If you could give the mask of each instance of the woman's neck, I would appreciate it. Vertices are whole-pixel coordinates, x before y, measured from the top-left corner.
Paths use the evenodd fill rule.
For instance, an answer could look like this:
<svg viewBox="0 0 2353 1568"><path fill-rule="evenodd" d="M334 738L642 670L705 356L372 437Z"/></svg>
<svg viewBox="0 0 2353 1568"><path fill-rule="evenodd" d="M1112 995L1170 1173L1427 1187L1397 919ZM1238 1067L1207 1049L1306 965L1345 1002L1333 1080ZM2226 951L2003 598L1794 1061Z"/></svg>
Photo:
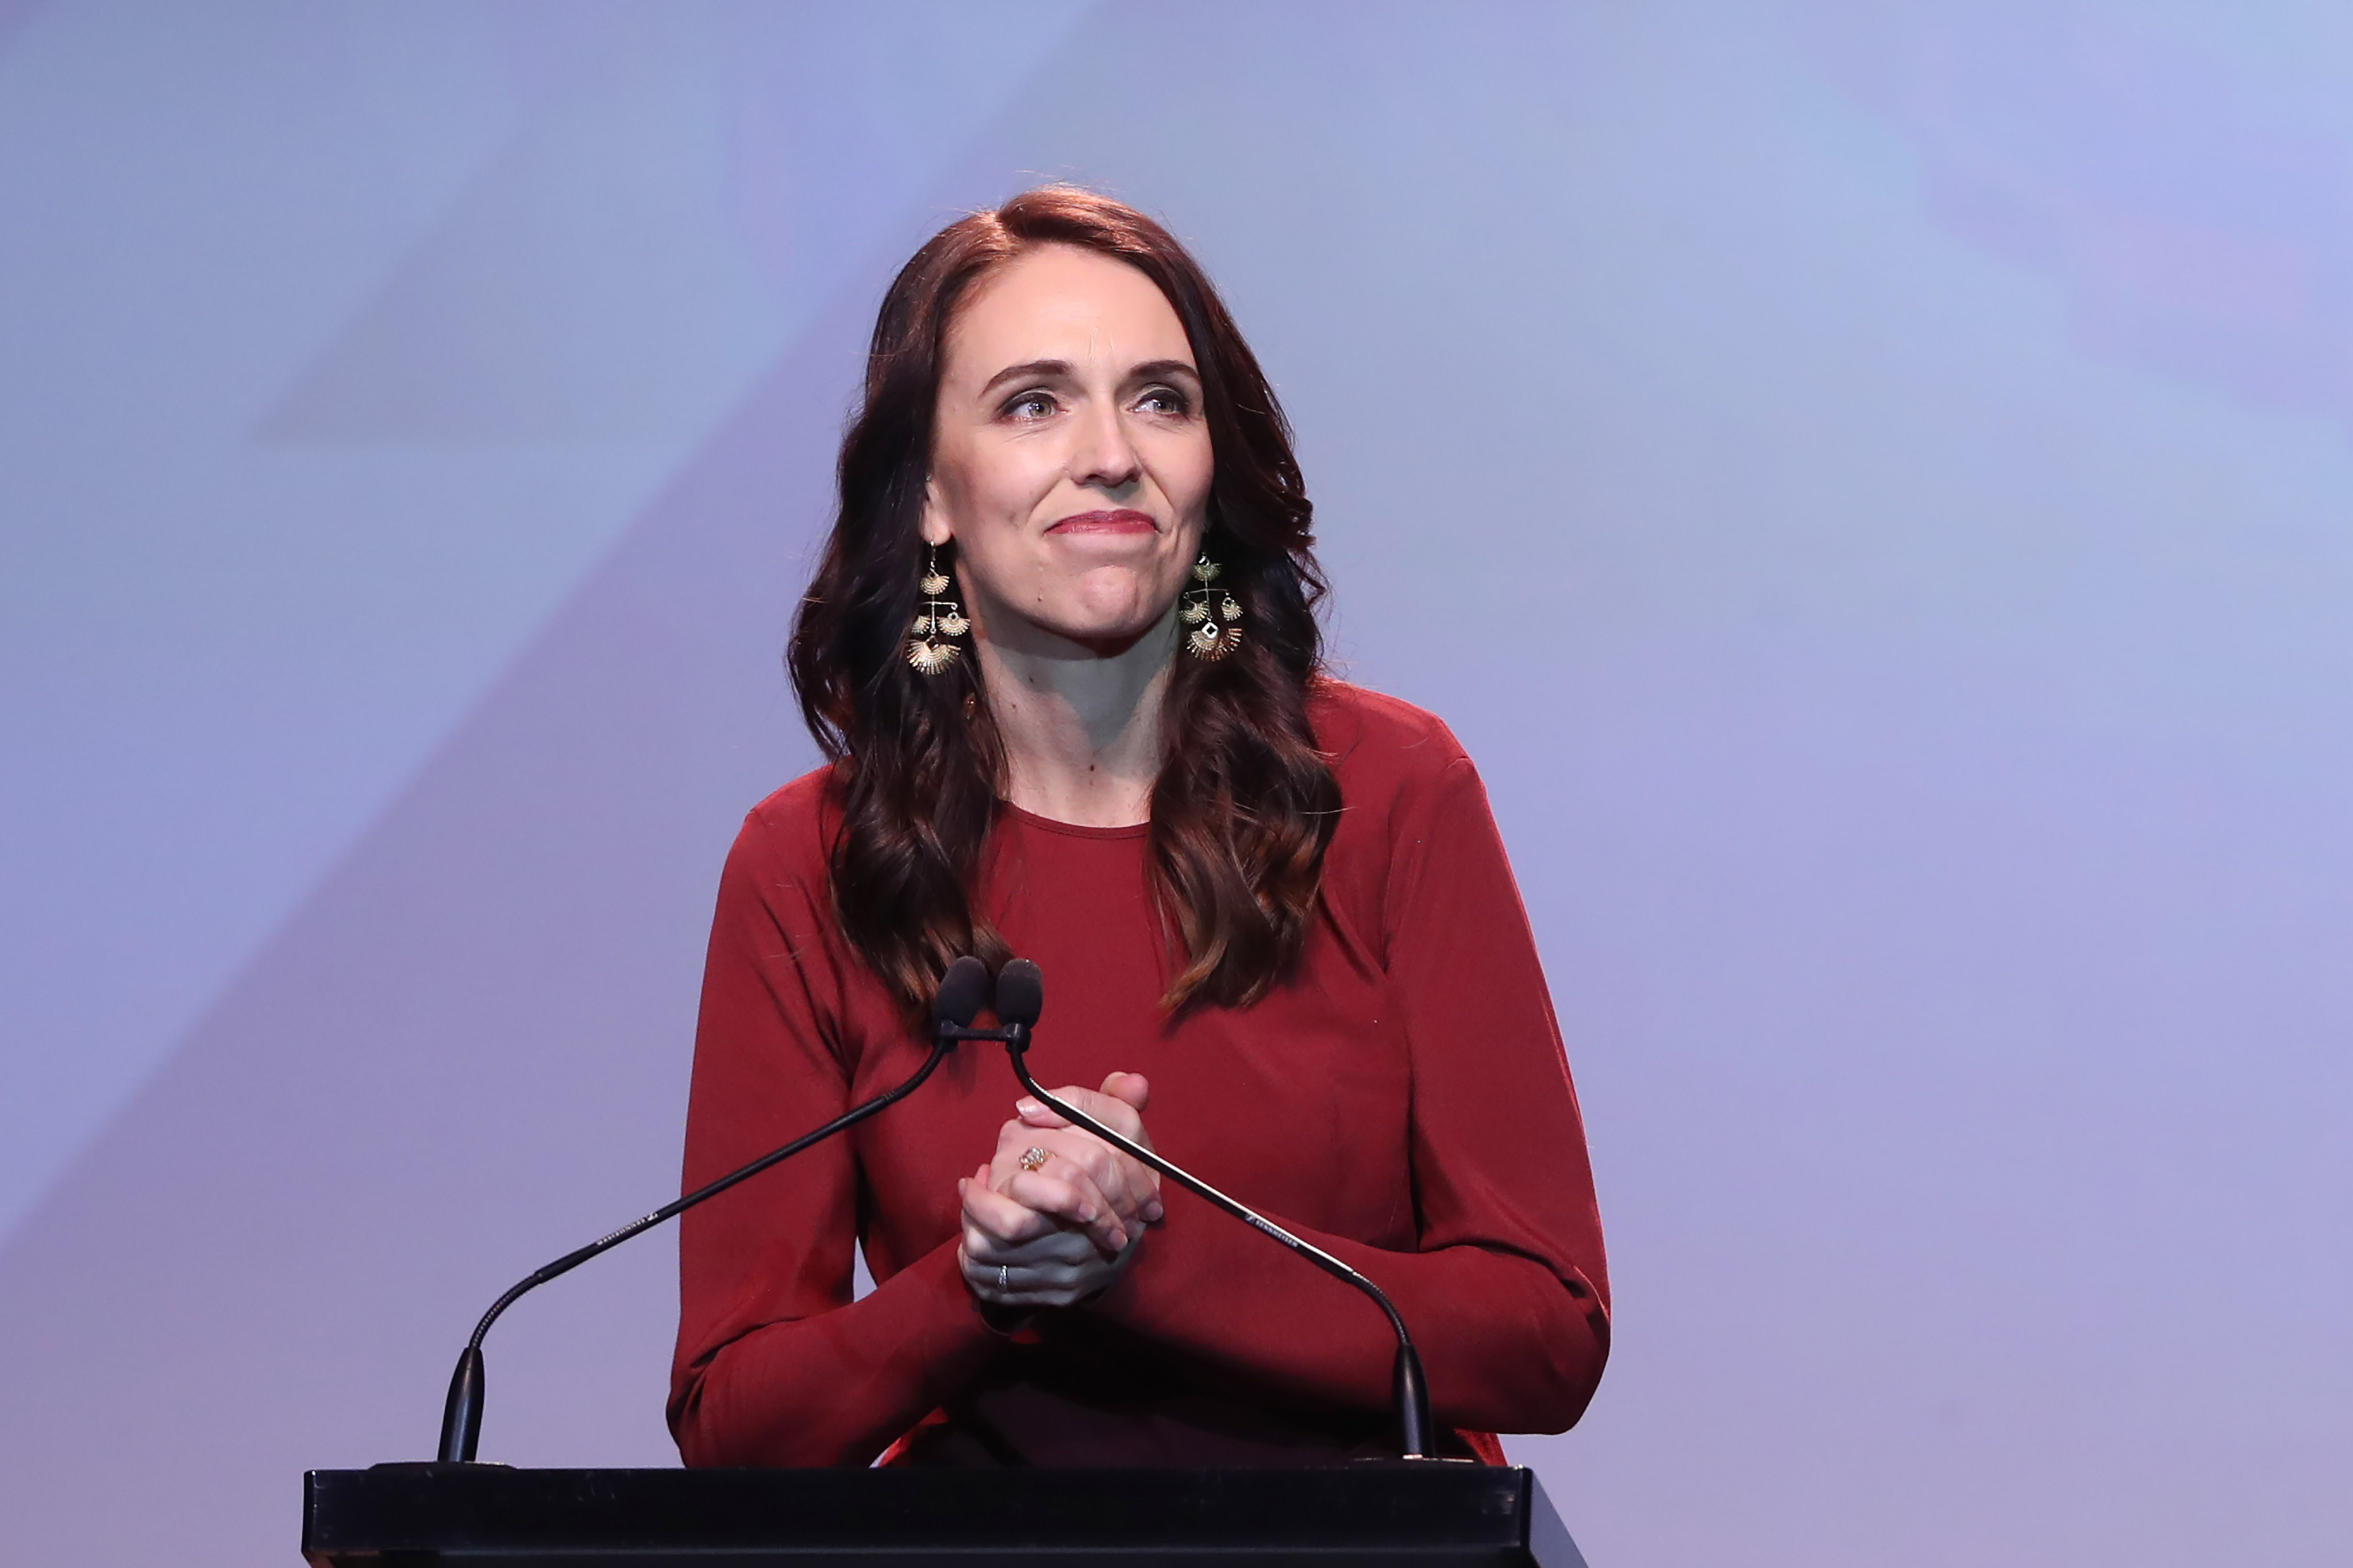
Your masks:
<svg viewBox="0 0 2353 1568"><path fill-rule="evenodd" d="M1126 647L1112 652L1058 638L1027 638L1012 647L982 637L976 638L986 689L1007 760L1007 796L1015 806L1050 820L1087 826L1127 826L1149 821L1151 792L1160 766L1162 710L1176 643L1173 605L1162 622Z"/></svg>

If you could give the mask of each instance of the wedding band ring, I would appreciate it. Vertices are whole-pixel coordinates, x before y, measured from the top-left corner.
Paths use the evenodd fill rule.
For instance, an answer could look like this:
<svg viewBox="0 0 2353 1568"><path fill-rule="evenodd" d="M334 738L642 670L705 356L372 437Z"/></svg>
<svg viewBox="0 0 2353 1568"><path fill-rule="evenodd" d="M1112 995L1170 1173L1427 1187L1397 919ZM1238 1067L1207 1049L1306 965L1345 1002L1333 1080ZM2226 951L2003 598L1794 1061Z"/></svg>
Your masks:
<svg viewBox="0 0 2353 1568"><path fill-rule="evenodd" d="M998 1287L1001 1293L1009 1291L1009 1264L1001 1263L999 1268Z"/></svg>
<svg viewBox="0 0 2353 1568"><path fill-rule="evenodd" d="M1020 1155L1018 1163L1024 1170L1035 1173L1050 1161L1052 1156L1050 1151L1042 1147L1033 1145Z"/></svg>

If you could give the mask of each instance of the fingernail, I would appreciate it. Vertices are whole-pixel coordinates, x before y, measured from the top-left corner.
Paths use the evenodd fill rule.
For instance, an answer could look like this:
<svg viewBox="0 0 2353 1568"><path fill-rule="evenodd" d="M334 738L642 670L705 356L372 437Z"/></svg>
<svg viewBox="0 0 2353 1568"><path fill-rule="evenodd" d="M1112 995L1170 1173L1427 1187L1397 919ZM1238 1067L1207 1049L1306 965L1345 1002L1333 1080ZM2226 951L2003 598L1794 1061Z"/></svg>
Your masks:
<svg viewBox="0 0 2353 1568"><path fill-rule="evenodd" d="M1017 1102L1016 1110L1024 1116L1039 1114L1045 1109L1039 1100L1030 1098L1024 1098Z"/></svg>

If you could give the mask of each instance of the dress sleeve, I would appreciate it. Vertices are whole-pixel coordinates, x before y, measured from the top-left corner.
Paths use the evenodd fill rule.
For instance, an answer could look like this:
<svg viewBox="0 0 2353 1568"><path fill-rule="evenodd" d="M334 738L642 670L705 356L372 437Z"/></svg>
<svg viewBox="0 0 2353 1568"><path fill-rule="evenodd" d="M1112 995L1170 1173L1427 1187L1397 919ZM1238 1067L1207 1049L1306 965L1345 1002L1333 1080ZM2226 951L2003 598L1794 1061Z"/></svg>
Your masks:
<svg viewBox="0 0 2353 1568"><path fill-rule="evenodd" d="M970 1303L950 1242L905 1268L860 1301L850 1301L858 1180L849 1139L837 1136L681 1216L681 1323L668 1415L684 1461L692 1466L862 1466L934 1408L989 1359L997 1342ZM684 1173L689 1191L848 1110L850 1083L839 1034L841 976L824 935L827 902L795 877L756 812L737 839L723 876L705 974L689 1106Z"/></svg>
<svg viewBox="0 0 2353 1568"><path fill-rule="evenodd" d="M1406 1030L1412 1068L1410 1148L1418 1247L1393 1252L1281 1222L1362 1271L1388 1292L1418 1343L1440 1425L1494 1432L1555 1432L1573 1425L1589 1400L1607 1356L1609 1321L1601 1238L1581 1120L1531 931L1481 784L1468 759L1455 758L1398 809L1383 916L1390 994ZM1369 1409L1388 1405L1395 1340L1378 1311L1350 1287L1316 1272L1203 1205L1178 1202L1125 1277L1093 1309L1182 1348L1318 1397Z"/></svg>

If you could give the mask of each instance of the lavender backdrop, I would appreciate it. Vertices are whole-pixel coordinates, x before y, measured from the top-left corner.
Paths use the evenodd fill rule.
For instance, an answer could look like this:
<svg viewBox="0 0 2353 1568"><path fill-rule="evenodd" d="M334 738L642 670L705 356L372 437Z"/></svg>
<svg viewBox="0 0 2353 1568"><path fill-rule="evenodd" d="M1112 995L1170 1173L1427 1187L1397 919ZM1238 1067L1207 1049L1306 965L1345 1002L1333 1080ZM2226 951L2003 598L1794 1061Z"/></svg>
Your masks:
<svg viewBox="0 0 2353 1568"><path fill-rule="evenodd" d="M1521 1441L1597 1564L2338 1563L2353 1547L2353 1366L2341 1329L2353 1271L2353 14L2327 0L1829 0L1546 5L160 5L0 0L0 1558L42 1564L293 1562L299 1470L425 1455L448 1363L480 1305L518 1273L672 1191L701 941L719 858L744 806L808 763L776 664L866 321L891 267L944 217L1045 175L1078 176L1162 212L1219 274L1295 413L1339 590L1335 636L1356 677L1445 713L1483 762L1538 929L1590 1114L1620 1300L1617 1360L1577 1433ZM494 1342L486 1456L527 1464L659 1464L672 1256L657 1237L518 1309Z"/></svg>

